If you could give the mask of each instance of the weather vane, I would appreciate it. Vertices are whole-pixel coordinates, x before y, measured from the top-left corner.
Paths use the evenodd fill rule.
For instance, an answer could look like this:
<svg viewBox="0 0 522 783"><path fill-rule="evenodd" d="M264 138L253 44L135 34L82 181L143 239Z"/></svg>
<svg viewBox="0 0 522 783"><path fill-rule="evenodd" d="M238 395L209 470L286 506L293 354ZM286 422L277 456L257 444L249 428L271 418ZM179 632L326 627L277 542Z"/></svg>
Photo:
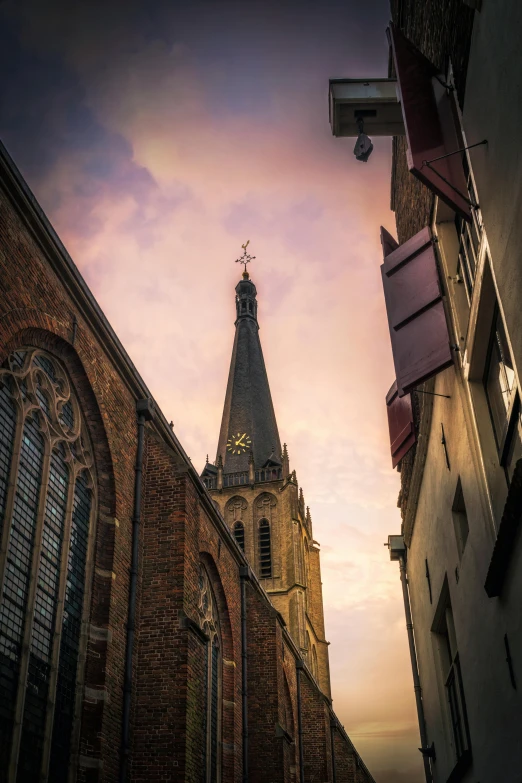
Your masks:
<svg viewBox="0 0 522 783"><path fill-rule="evenodd" d="M249 244L250 240L249 240L244 244L242 245L243 253L236 261L237 262L244 265L243 277L248 278L248 273L246 267L248 263L256 258L255 256L251 256L247 252L247 248Z"/></svg>

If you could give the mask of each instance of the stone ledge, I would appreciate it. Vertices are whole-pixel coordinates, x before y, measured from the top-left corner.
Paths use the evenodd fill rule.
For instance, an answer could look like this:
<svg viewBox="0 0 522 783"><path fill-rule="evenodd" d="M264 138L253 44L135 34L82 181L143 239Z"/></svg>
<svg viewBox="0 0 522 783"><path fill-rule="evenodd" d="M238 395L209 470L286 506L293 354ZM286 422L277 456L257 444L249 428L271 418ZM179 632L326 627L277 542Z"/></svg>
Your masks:
<svg viewBox="0 0 522 783"><path fill-rule="evenodd" d="M109 702L109 692L105 689L97 689L93 688L85 687L85 701L90 703Z"/></svg>
<svg viewBox="0 0 522 783"><path fill-rule="evenodd" d="M78 766L82 768L95 769L103 769L103 760L97 758L81 755L80 754L78 761Z"/></svg>

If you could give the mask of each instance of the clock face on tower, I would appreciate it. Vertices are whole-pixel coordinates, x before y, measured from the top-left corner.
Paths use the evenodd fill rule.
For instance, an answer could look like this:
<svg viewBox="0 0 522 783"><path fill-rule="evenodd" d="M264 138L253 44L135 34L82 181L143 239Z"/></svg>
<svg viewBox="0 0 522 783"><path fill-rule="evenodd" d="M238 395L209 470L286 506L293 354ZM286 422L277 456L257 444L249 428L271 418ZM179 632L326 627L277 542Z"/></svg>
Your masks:
<svg viewBox="0 0 522 783"><path fill-rule="evenodd" d="M240 454L245 452L250 449L251 445L251 440L247 433L242 433L238 432L237 435L231 435L227 442L227 451L233 454Z"/></svg>

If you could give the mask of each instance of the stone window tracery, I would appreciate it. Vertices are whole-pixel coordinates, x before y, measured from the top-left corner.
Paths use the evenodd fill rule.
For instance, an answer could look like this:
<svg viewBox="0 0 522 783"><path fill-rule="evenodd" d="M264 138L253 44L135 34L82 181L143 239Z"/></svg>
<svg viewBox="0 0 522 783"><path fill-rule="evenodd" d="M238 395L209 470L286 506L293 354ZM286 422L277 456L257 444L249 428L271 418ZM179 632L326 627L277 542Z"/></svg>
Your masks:
<svg viewBox="0 0 522 783"><path fill-rule="evenodd" d="M77 723L76 697L81 679L80 663L88 548L96 504L94 463L88 435L77 398L72 388L65 368L59 360L38 349L27 347L12 353L0 368L0 580L0 768L7 771L8 783L21 783L47 778L56 783L65 783L73 752L73 732Z"/></svg>
<svg viewBox="0 0 522 783"><path fill-rule="evenodd" d="M228 502L226 506L229 526L233 527L234 523L242 520L248 507L246 500L240 496L233 496Z"/></svg>
<svg viewBox="0 0 522 783"><path fill-rule="evenodd" d="M219 619L215 598L206 569L201 564L199 576L199 590L198 611L199 625L208 638L206 649L206 676L204 689L205 707L203 718L203 734L205 741L203 750L202 783L219 783L221 779L221 761L220 757L221 739L221 712L222 664Z"/></svg>

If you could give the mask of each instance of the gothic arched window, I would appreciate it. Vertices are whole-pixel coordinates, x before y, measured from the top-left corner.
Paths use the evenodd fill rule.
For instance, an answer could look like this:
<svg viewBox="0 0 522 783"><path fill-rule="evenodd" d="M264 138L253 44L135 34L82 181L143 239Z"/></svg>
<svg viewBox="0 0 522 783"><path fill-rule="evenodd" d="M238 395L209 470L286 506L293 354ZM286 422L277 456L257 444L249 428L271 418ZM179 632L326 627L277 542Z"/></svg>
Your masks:
<svg viewBox="0 0 522 783"><path fill-rule="evenodd" d="M312 667L312 673L317 682L318 680L319 671L318 668L318 661L317 656L316 647L317 646L313 645L312 652L312 659L311 663Z"/></svg>
<svg viewBox="0 0 522 783"><path fill-rule="evenodd" d="M0 768L8 771L8 783L27 783L41 779L64 783L68 780L70 760L73 755L72 739L77 717L76 697L81 677L79 666L83 643L84 599L90 527L95 511L95 474L89 439L78 402L62 362L38 349L24 348L10 355L0 369L0 692Z"/></svg>
<svg viewBox="0 0 522 783"><path fill-rule="evenodd" d="M261 578L267 578L272 576L271 542L271 536L270 525L267 519L262 519L259 523L259 541L260 563L260 574Z"/></svg>
<svg viewBox="0 0 522 783"><path fill-rule="evenodd" d="M202 773L202 783L218 783L221 779L221 762L220 758L221 712L222 663L219 621L215 599L205 567L200 566L199 587L199 598L198 609L200 626L209 639L206 646L206 674L204 690L205 696L205 704L203 716L203 735L204 739Z"/></svg>
<svg viewBox="0 0 522 783"><path fill-rule="evenodd" d="M235 539L238 544L244 552L245 548L245 531L243 523L239 521L234 524L234 528L233 530Z"/></svg>

